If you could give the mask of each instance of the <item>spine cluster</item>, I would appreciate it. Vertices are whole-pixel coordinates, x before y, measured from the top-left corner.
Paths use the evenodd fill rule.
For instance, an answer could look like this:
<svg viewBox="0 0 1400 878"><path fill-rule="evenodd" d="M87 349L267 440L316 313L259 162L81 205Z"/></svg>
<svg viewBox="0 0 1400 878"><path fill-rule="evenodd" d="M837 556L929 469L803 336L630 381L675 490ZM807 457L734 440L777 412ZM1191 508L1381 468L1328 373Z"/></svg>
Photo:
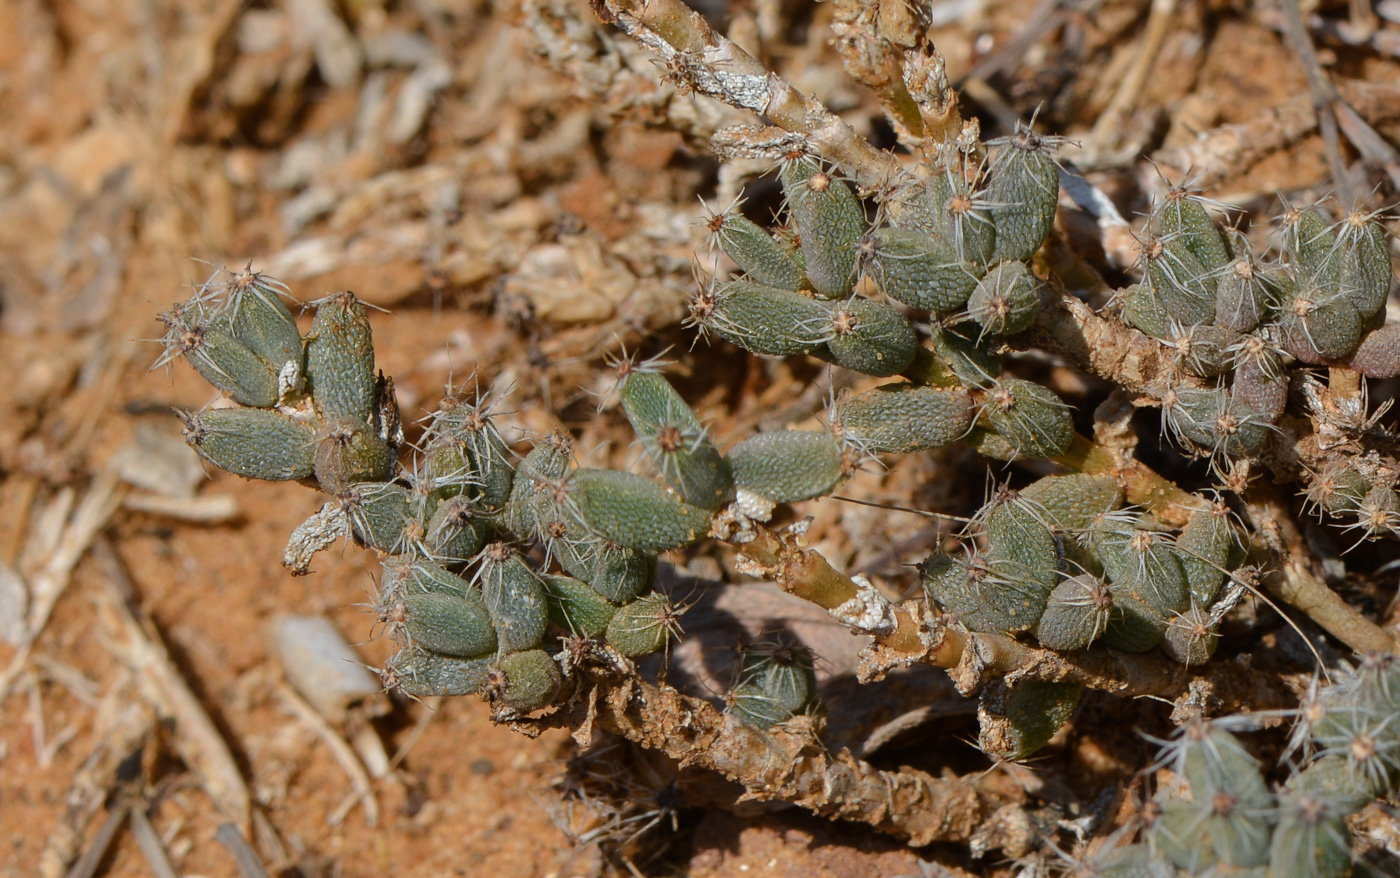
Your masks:
<svg viewBox="0 0 1400 878"><path fill-rule="evenodd" d="M1192 721L1163 750L1160 762L1170 778L1143 807L1141 840L1135 844L1107 848L1091 866L1095 875L1172 876L1240 875L1262 878L1343 878L1354 873L1353 832L1347 820L1378 797L1393 794L1400 769L1400 731L1395 727L1400 707L1400 675L1392 657L1371 656L1349 677L1312 695L1304 702L1293 743L1300 760L1279 784L1268 783L1261 764L1234 732L1246 725L1238 720Z"/></svg>

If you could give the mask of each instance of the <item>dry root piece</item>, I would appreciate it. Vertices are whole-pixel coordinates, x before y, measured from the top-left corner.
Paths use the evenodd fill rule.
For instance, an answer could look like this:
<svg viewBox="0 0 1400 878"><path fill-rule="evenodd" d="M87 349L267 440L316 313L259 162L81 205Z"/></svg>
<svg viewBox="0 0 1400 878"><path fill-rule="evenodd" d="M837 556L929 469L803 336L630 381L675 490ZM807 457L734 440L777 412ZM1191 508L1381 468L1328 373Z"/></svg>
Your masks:
<svg viewBox="0 0 1400 878"><path fill-rule="evenodd" d="M650 684L635 677L620 680L595 673L590 675L592 689L577 696L566 714L548 718L549 723L589 729L594 723L644 746L664 752L683 765L712 769L745 786L747 798L790 802L820 815L868 824L919 846L937 841L966 842L977 832L989 805L973 779L936 778L914 769L882 772L845 751L827 752L813 734L810 720L800 716L767 732L732 715L722 714L706 702L683 695L669 686Z"/></svg>

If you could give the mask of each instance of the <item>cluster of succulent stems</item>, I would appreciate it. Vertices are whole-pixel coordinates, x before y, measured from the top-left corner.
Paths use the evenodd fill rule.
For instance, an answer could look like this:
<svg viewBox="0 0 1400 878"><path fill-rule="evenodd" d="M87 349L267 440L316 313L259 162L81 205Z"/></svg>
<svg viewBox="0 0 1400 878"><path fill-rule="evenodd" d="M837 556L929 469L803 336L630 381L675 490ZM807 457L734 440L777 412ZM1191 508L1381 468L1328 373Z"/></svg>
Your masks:
<svg viewBox="0 0 1400 878"><path fill-rule="evenodd" d="M450 389L413 448L406 446L392 380L377 372L368 307L350 292L311 302L315 316L303 337L280 283L250 270L219 273L166 315L165 361L185 359L229 401L185 416L187 441L211 464L246 478L301 481L328 495L326 505L291 536L284 563L303 574L315 552L347 540L379 551L383 570L376 614L398 649L383 670L386 685L416 696L482 694L502 721L592 730L594 724L822 814L863 821L917 842L971 839L977 823L950 819L954 807L976 816L995 806L971 781L959 787L911 769L882 773L845 752L824 752L813 656L799 645L746 648L723 708L639 677L633 660L665 650L681 635L683 608L655 586L666 553L718 538L744 558L744 569L825 610L855 635L870 637L859 671L863 683L917 662L948 669L962 694L979 697L979 745L995 759L1024 760L1070 720L1083 688L1174 701L1186 728L1164 749L1180 782L1145 807L1141 842L1112 849L1094 874L1204 874L1223 865L1260 875L1345 875L1352 865L1345 816L1392 788L1400 761L1391 678L1395 640L1324 585L1280 495L1259 483L1262 469L1303 482L1312 508L1364 541L1400 536L1399 467L1365 408L1365 380L1400 374L1400 326L1384 319L1391 278L1388 235L1376 216L1355 210L1330 223L1318 206L1287 209L1279 261L1259 257L1243 234L1220 228L1200 194L1174 186L1153 212L1136 282L1097 311L1066 285L1063 256L1049 253L1059 196L1058 140L1025 127L989 144L957 116L955 95L925 83L908 91L926 147L917 171L907 171L713 32L677 1L602 3L602 12L692 77L687 87L761 113L778 127L728 133L726 149L774 156L786 201L783 225L764 229L732 206L710 218L710 239L738 271L702 284L690 302L690 323L704 336L765 357L808 357L890 382L834 401L824 429L763 431L722 451L655 360L617 359L616 394L655 475L576 466L570 436L543 436L528 449L507 446L488 401ZM772 528L775 508L829 496L865 464L960 442L994 461L1051 461L1061 470L1016 489L1000 484L960 534L921 561L922 595L899 602L805 546L802 526ZM1272 790L1227 726L1200 715L1291 708L1283 681L1212 659L1224 618L1248 595L1293 606L1368 660L1347 684L1322 689L1302 709L1299 772ZM1014 375L1013 351L1046 349L1160 411L1164 439L1215 476L1221 492L1193 495L1134 459L1132 443L1093 441L1077 433L1070 408L1049 386Z"/></svg>

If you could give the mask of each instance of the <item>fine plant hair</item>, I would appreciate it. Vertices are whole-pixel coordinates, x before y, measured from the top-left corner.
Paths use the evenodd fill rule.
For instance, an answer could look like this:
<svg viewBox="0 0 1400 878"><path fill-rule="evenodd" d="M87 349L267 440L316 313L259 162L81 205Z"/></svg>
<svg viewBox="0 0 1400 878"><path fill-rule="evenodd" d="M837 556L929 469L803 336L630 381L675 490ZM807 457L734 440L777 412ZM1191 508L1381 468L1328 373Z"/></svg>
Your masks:
<svg viewBox="0 0 1400 878"><path fill-rule="evenodd" d="M183 415L186 438L206 462L249 479L297 480L326 495L326 506L293 534L285 555L292 573L305 573L312 555L345 539L378 551L384 568L375 613L399 649L384 667L385 684L414 697L481 695L497 720L528 730L564 725L584 740L600 729L742 784L750 797L787 801L824 816L863 823L918 845L940 840L1023 857L1040 845L1067 858L1051 829L1031 838L982 826L984 817L1010 805L1000 786L903 767L882 769L822 742L825 719L814 672L821 659L799 644L763 643L743 648L723 708L639 673L638 662L681 641L687 602L658 586L666 554L711 539L728 545L749 572L820 608L865 643L858 678L871 686L916 663L946 669L959 693L977 700L978 746L995 761L1026 761L1070 723L1085 690L1167 701L1180 733L1164 740L1137 826L1077 865L1097 875L1349 875L1356 865L1350 817L1393 791L1400 772L1400 678L1393 635L1329 588L1294 519L1289 489L1337 536L1360 543L1400 538L1400 460L1395 439L1368 408L1368 381L1400 375L1400 325L1385 321L1392 276L1389 233L1379 213L1287 206L1278 254L1252 252L1245 236L1219 226L1207 195L1174 185L1149 218L1136 282L1120 291L1069 289L1064 278L1093 275L1055 240L1062 140L1022 123L1008 136L984 142L945 81L913 89L923 150L915 163L873 147L813 99L804 98L676 0L599 0L599 14L653 51L685 88L761 114L769 127L729 133L776 165L795 237L744 220L735 204L709 215L710 243L739 266L732 279L698 278L686 327L755 356L806 358L886 382L836 398L822 428L764 431L721 449L657 360L613 359L616 397L657 477L577 464L568 435L512 445L492 401L456 388L425 418L418 446L405 444L392 382L377 370L370 307L348 291L314 301L311 332L299 333L286 286L251 269L219 273L166 315L161 366L182 358L234 403ZM921 593L897 602L861 575L847 576L805 544L805 522L779 528L780 507L831 498L868 459L893 468L899 458L961 443L996 469L1029 461L1045 474L1018 489L1000 481L965 529L918 562ZM1079 434L1072 409L1046 379L1028 379L1011 354L1034 349L1161 411L1161 442L1190 459L1208 488L1190 492L1117 446ZM1243 597L1252 591L1307 618L1359 656L1357 669L1299 699L1280 673L1213 658ZM1297 719L1291 757L1264 767L1245 743L1261 716ZM674 812L663 806L612 813L608 830L622 848ZM926 72L934 50L922 45L905 62ZM583 802L595 781L568 787Z"/></svg>

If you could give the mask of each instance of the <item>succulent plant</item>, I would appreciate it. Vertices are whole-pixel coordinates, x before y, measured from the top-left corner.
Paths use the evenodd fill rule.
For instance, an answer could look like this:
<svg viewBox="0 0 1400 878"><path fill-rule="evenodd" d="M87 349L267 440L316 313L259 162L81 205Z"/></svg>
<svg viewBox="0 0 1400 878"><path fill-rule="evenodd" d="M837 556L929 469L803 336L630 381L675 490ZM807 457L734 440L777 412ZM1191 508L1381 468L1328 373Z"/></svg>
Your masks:
<svg viewBox="0 0 1400 878"><path fill-rule="evenodd" d="M636 680L634 660L666 650L682 635L683 602L655 588L661 556L711 538L727 542L750 566L873 640L862 676L921 661L949 669L964 695L979 691L979 744L996 759L1024 760L1057 736L1087 689L1177 697L1197 670L1211 667L1225 618L1273 562L1306 612L1358 650L1387 635L1357 613L1338 610L1324 584L1290 560L1247 486L1264 465L1305 481L1310 506L1366 540L1400 537L1400 460L1378 442L1360 390L1367 378L1400 375L1400 336L1383 315L1391 279L1388 233L1377 216L1354 211L1332 224L1317 205L1286 211L1281 260L1255 253L1243 233L1218 226L1200 193L1173 186L1152 212L1135 282L1097 311L1067 291L1046 246L1058 211L1058 139L1019 124L1008 137L984 143L970 122L952 142L931 143L922 173L874 188L857 152L787 146L775 159L796 246L730 209L709 219L711 240L739 273L701 281L688 306L698 334L762 357L807 357L878 380L834 399L825 428L762 431L722 448L655 361L617 360L617 399L657 475L574 465L570 436L544 436L527 448L505 440L490 402L449 389L408 460L392 382L377 372L369 309L351 292L316 300L309 334L298 335L283 285L250 270L212 281L166 315L163 362L182 357L232 402L184 416L186 440L210 464L249 479L303 481L331 498L293 537L288 564L301 573L310 554L342 535L381 554L385 581L377 612L399 649L383 670L385 684L416 696L479 693L509 720L585 698L633 739L668 747L627 713L652 703L616 683ZM1400 678L1389 659L1370 659L1348 681L1321 689L1303 706L1297 771L1272 786L1229 720L1190 720L1162 757L1174 777L1145 808L1141 842L1102 851L1098 875L1346 875L1351 867L1348 815L1392 790L1400 768ZM872 459L919 453L960 441L991 460L1030 463L1038 477L998 485L965 527L921 561L922 595L901 604L864 579L842 575L802 543L800 529L770 529L776 507L829 496ZM851 756L808 758L821 714L814 657L801 646L745 648L721 720L688 706L719 742L746 741L817 783L776 792L774 776L720 754L703 758L754 789L932 841L880 808L843 807L864 794L829 779L877 771ZM1207 460L1218 490L1191 494L1150 470L1127 451L1079 435L1074 412L1047 380L1006 355L1035 347L1058 354L1159 408L1167 446ZM1150 355L1151 370L1105 365L1082 342L1087 329ZM1293 405L1338 441L1322 450L1292 441ZM1307 372L1313 365L1331 369L1327 387Z"/></svg>

